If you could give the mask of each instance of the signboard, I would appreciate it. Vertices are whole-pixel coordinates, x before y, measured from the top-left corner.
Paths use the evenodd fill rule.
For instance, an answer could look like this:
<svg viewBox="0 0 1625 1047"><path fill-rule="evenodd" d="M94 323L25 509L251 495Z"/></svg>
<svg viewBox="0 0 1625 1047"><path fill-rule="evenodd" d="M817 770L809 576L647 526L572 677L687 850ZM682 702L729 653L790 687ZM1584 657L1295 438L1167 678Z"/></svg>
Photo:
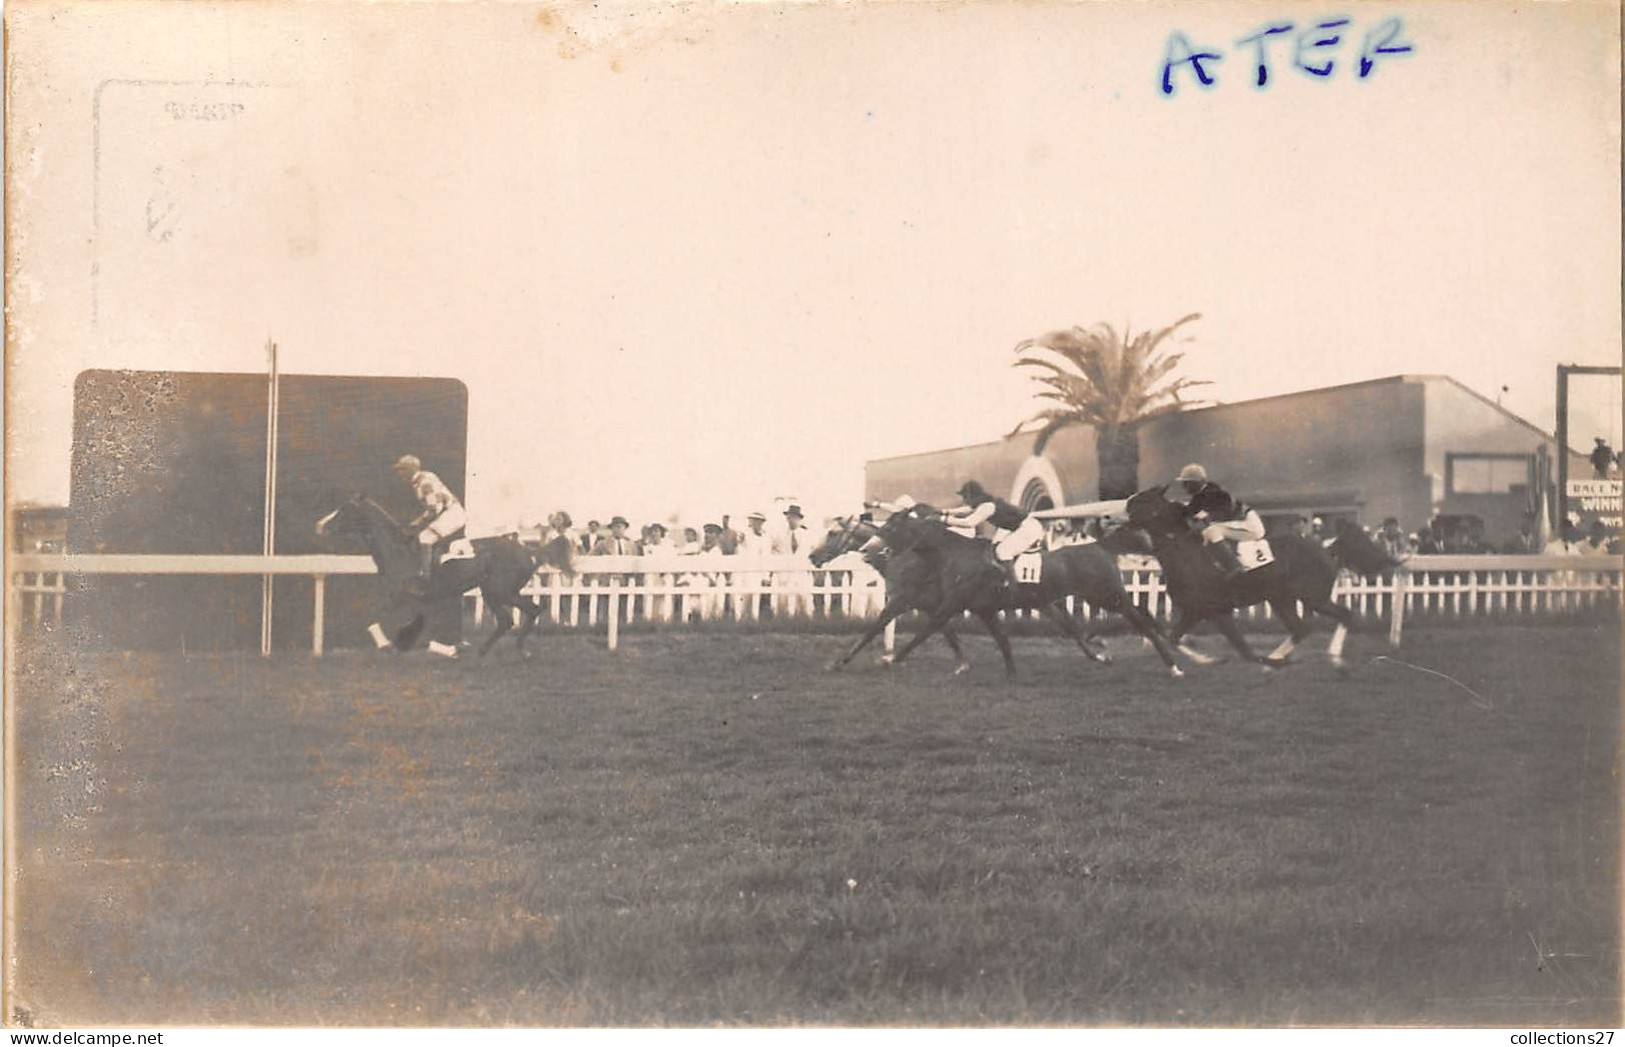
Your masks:
<svg viewBox="0 0 1625 1047"><path fill-rule="evenodd" d="M1570 479L1566 489L1568 512L1579 517L1582 530L1590 529L1594 521L1600 521L1605 527L1618 531L1622 522L1622 481L1618 479L1606 479L1576 480Z"/></svg>

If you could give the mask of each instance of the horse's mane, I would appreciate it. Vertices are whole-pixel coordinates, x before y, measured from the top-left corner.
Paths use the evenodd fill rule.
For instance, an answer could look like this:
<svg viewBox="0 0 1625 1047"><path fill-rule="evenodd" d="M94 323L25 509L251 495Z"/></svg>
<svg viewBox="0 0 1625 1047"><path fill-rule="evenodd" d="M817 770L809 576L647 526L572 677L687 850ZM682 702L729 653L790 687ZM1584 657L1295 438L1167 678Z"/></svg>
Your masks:
<svg viewBox="0 0 1625 1047"><path fill-rule="evenodd" d="M353 500L356 504L365 506L383 518L383 520L391 526L397 528L402 525L380 504L370 496L359 495Z"/></svg>
<svg viewBox="0 0 1625 1047"><path fill-rule="evenodd" d="M1341 565L1363 576L1377 575L1400 566L1384 549L1355 525L1347 521L1340 521L1336 537L1325 550Z"/></svg>

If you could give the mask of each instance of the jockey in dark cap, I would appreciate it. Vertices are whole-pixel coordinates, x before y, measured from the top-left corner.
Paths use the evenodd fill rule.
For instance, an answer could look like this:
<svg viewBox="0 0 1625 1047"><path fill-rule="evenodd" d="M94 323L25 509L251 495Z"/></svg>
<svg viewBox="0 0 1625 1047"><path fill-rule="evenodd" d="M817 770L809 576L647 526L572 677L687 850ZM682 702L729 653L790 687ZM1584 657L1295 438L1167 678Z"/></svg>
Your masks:
<svg viewBox="0 0 1625 1047"><path fill-rule="evenodd" d="M946 516L957 525L974 527L986 521L1005 533L995 541L993 548L995 559L1008 570L1008 566L1016 557L1041 541L1044 533L1042 523L1018 507L989 493L979 482L973 480L965 483L958 492L965 504L960 508L948 510Z"/></svg>
<svg viewBox="0 0 1625 1047"><path fill-rule="evenodd" d="M1216 562L1227 578L1241 574L1242 566L1231 542L1262 539L1265 535L1265 528L1256 511L1235 499L1218 484L1208 480L1205 468L1194 463L1184 467L1176 478L1191 496L1184 510L1185 517L1200 525L1202 536Z"/></svg>

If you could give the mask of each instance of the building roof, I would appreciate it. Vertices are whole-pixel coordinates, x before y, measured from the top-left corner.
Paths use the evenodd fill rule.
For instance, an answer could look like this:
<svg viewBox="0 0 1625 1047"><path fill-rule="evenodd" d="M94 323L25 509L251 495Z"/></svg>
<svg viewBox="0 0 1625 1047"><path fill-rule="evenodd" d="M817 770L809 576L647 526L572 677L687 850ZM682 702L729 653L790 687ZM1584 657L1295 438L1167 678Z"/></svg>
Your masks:
<svg viewBox="0 0 1625 1047"><path fill-rule="evenodd" d="M1387 384L1402 384L1414 382L1444 382L1456 387L1490 407L1512 421L1547 440L1555 440L1554 435L1542 429L1451 376L1439 374L1399 374L1379 378L1266 396L1247 400L1193 407L1181 414L1193 414L1282 401L1365 387ZM947 452L994 446L1006 443L1017 436L1008 436L1000 439L870 459L874 462L895 461L909 458L935 455ZM1030 432L1017 434L1031 436Z"/></svg>

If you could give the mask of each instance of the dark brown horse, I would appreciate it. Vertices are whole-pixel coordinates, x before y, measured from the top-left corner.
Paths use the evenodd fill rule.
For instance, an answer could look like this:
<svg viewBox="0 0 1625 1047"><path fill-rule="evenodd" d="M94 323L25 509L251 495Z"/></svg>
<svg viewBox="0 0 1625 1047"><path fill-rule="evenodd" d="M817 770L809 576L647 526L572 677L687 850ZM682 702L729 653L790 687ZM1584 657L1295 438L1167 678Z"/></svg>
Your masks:
<svg viewBox="0 0 1625 1047"><path fill-rule="evenodd" d="M841 555L855 551L862 555L868 565L884 577L886 589L886 603L881 613L846 652L826 666L827 671L835 671L845 666L895 619L915 609L929 615L940 603L942 594L935 564L916 551L895 554L878 539L878 528L853 516L837 520L820 545L809 556L814 567L822 567ZM945 623L939 632L953 650L957 661L953 676L967 672L970 667L951 624Z"/></svg>
<svg viewBox="0 0 1625 1047"><path fill-rule="evenodd" d="M1036 584L1009 584L1004 569L994 560L989 543L953 533L940 520L935 509L919 504L906 511L894 513L880 529L880 536L896 551L912 550L931 560L943 596L926 624L894 658L900 662L930 634L967 609L987 623L1004 658L1008 676L1016 673L1007 638L996 622L999 610L1037 609L1093 661L1108 662L1109 658L1089 645L1089 636L1067 612L1063 601L1070 596L1120 616L1151 643L1175 677L1183 676L1171 647L1152 618L1134 605L1124 587L1114 557L1097 542L1066 546L1042 553L1040 577Z"/></svg>
<svg viewBox="0 0 1625 1047"><path fill-rule="evenodd" d="M1313 628L1296 610L1300 602L1311 615L1319 612L1337 623L1327 651L1331 663L1345 669L1344 644L1355 615L1330 597L1340 570L1338 559L1316 539L1291 535L1272 536L1268 540L1273 561L1227 579L1187 520L1181 504L1166 498L1167 485L1158 485L1128 498L1126 512L1129 525L1143 530L1151 540L1175 614L1169 639L1193 660L1206 664L1214 660L1182 644L1184 636L1199 623L1210 620L1244 658L1272 668L1281 665ZM1234 619L1235 609L1266 602L1287 628L1289 636L1267 656L1256 655ZM1341 534L1336 544L1342 561L1361 574L1379 573L1395 564L1363 535Z"/></svg>
<svg viewBox="0 0 1625 1047"><path fill-rule="evenodd" d="M417 567L416 540L377 503L358 494L316 523L317 535L347 535L359 538L365 545L389 591L386 607L369 629L379 649L409 650L416 642L426 623L426 607L462 599L464 594L477 588L496 621L496 628L478 650L482 657L512 628L515 609L524 619L515 641L522 658L527 655L524 642L535 627L541 610L535 599L521 592L541 564L571 571L571 543L557 537L535 556L513 537L475 540L472 556L437 562L423 591L413 591ZM431 649L455 658L455 649L432 643ZM384 622L396 627L386 633Z"/></svg>

